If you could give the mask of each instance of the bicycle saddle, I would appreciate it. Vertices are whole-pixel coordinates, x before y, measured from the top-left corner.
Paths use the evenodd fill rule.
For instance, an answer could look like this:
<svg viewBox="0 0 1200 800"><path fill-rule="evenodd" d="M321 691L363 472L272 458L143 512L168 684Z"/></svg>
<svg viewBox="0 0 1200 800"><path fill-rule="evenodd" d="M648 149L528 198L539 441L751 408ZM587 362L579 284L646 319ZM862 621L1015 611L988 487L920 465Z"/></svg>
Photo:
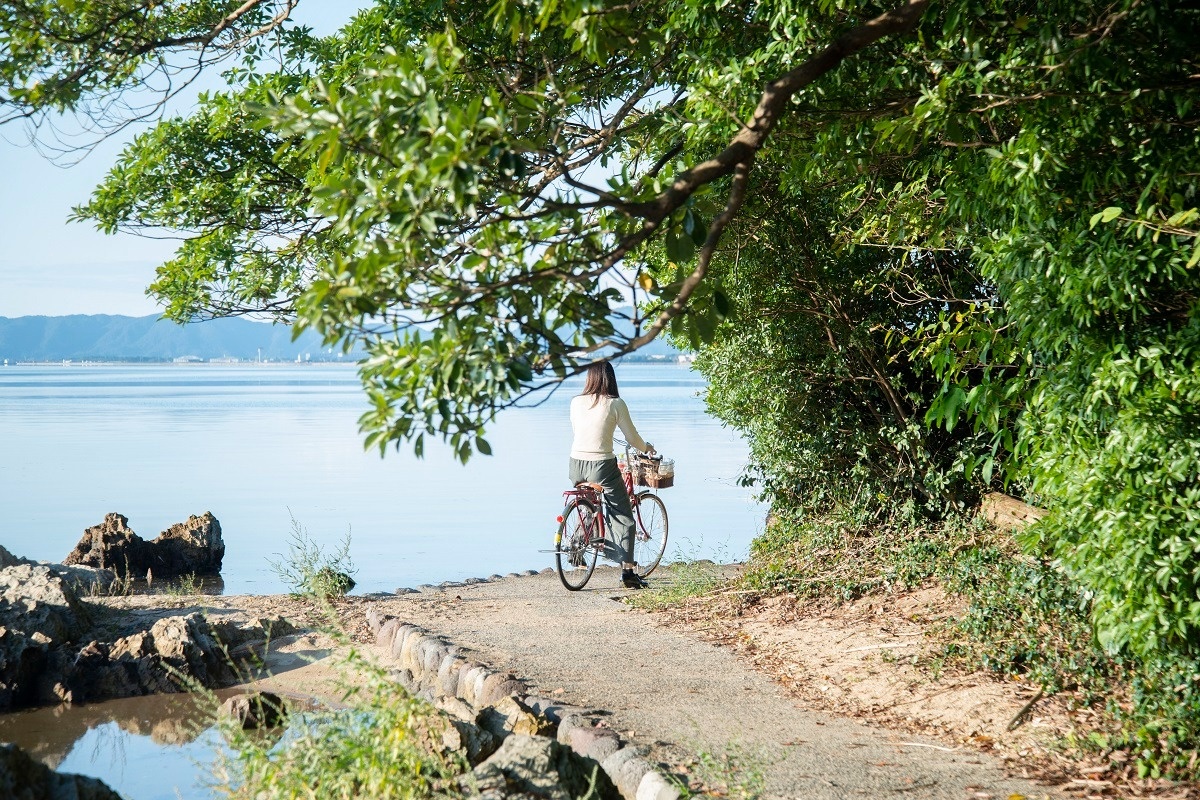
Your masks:
<svg viewBox="0 0 1200 800"><path fill-rule="evenodd" d="M602 484L590 482L580 482L576 484L576 488L586 488L601 494L605 492L605 488Z"/></svg>

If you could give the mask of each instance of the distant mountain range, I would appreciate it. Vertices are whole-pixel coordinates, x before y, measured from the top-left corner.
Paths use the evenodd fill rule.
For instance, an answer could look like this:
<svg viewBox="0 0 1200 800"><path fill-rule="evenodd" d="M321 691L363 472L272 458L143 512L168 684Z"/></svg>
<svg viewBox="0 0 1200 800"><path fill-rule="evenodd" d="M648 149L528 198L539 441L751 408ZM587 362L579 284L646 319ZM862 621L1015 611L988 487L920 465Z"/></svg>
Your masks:
<svg viewBox="0 0 1200 800"><path fill-rule="evenodd" d="M14 318L0 317L0 360L23 361L91 360L98 361L168 361L188 358L202 360L220 359L294 361L298 358L314 360L338 360L336 353L325 352L316 334L305 334L293 342L291 327L257 322L242 318L227 318L182 325L155 316L135 317L108 315L71 315L67 316L30 316Z"/></svg>
<svg viewBox="0 0 1200 800"><path fill-rule="evenodd" d="M13 318L0 317L0 362L37 361L153 361L235 359L242 361L268 360L273 361L354 361L362 355L358 351L341 357L325 350L316 334L307 333L292 341L292 328L239 318L227 318L182 325L155 316L135 317L108 315L72 315L68 316L29 316ZM665 341L657 340L636 354L645 358L673 358L679 352Z"/></svg>

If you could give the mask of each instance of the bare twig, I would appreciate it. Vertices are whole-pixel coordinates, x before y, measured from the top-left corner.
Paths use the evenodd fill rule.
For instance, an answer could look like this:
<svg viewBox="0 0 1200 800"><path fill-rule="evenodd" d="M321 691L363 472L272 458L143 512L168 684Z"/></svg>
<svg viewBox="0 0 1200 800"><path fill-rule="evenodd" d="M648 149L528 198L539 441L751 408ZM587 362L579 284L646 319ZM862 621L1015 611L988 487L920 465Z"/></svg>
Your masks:
<svg viewBox="0 0 1200 800"><path fill-rule="evenodd" d="M1016 714L1008 724L1005 729L1011 732L1024 723L1034 705L1043 697L1046 686L1042 685L1032 699L1027 702Z"/></svg>

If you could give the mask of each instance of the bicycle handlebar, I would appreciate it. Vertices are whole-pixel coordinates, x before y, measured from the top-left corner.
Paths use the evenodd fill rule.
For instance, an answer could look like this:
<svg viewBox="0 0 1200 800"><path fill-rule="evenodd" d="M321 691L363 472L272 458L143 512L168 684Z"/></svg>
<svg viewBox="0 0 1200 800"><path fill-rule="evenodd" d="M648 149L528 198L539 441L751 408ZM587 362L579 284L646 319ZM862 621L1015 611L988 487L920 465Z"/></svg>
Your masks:
<svg viewBox="0 0 1200 800"><path fill-rule="evenodd" d="M650 455L638 452L638 457L657 461L661 461L663 457L661 454L657 453L654 455ZM630 449L634 449L629 443L619 438L614 437L614 443L615 443L626 449L627 453Z"/></svg>

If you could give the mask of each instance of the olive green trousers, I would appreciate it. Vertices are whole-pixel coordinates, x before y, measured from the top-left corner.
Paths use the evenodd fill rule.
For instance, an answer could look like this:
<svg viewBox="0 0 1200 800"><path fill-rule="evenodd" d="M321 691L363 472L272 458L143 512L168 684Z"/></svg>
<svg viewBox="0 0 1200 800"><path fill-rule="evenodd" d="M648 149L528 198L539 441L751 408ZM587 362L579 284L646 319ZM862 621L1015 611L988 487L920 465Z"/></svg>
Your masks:
<svg viewBox="0 0 1200 800"><path fill-rule="evenodd" d="M608 521L612 529L608 535L603 555L607 559L620 563L634 563L634 548L635 526L631 504L616 458L612 457L601 461L588 461L571 458L569 465L569 476L573 486L583 482L600 483L605 489L603 497L607 509Z"/></svg>

